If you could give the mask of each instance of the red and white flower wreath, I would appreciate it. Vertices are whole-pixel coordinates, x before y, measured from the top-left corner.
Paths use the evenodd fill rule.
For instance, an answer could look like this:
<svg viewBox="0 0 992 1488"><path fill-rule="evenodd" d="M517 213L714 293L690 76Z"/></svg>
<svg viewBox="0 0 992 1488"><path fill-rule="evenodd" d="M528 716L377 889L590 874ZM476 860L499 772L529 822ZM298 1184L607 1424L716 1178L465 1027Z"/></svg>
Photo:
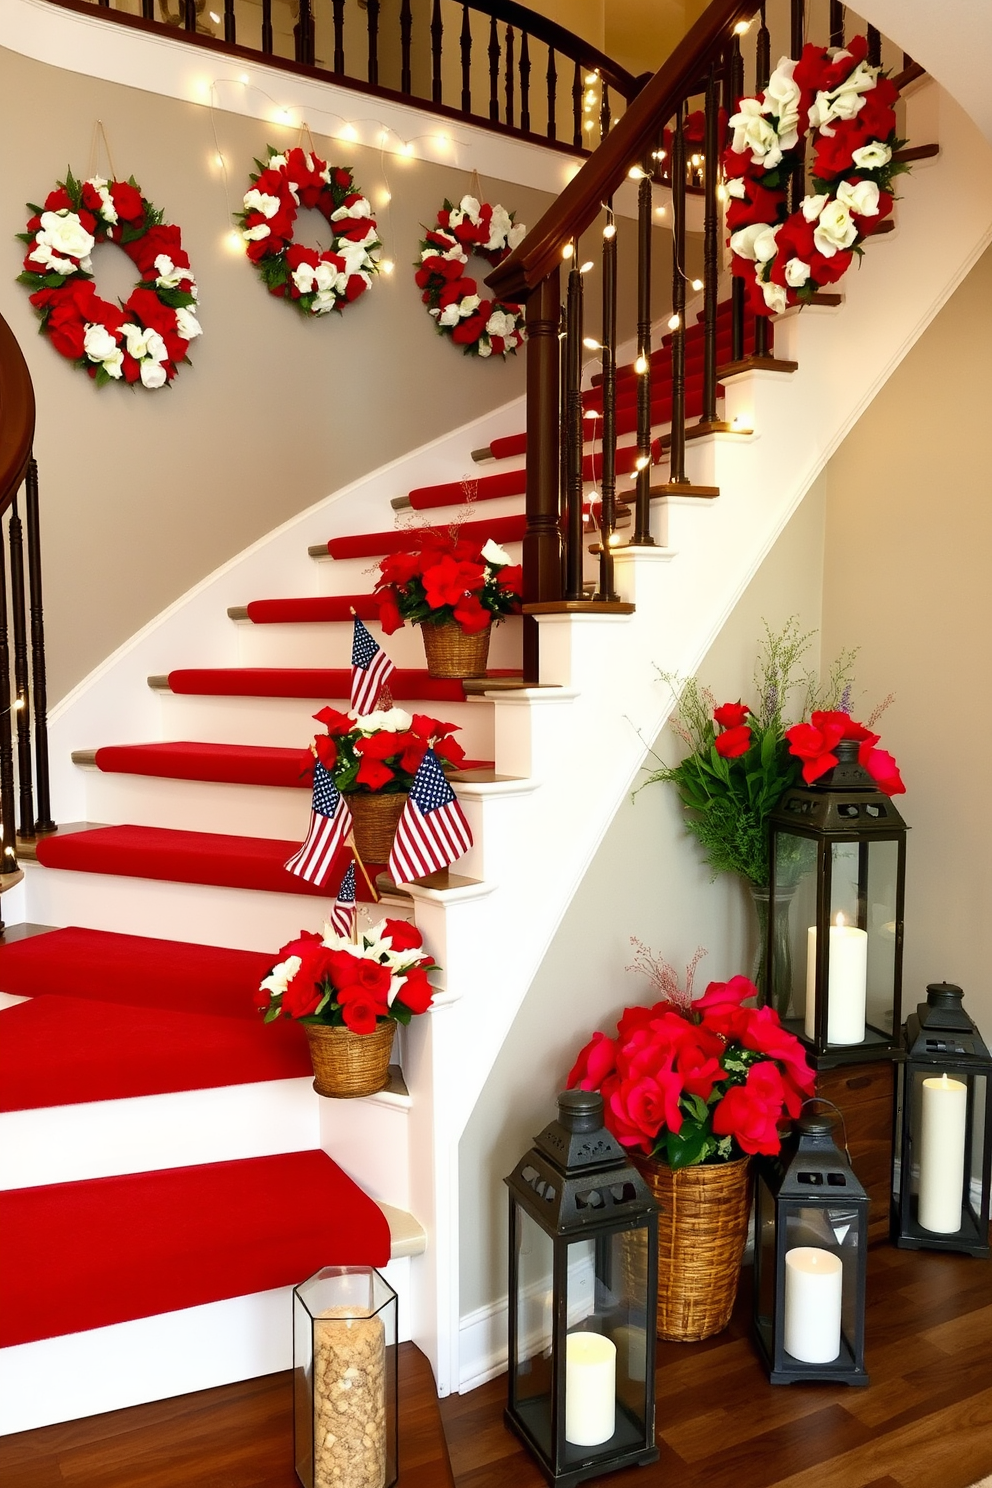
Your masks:
<svg viewBox="0 0 992 1488"><path fill-rule="evenodd" d="M892 212L892 178L908 168L892 158L905 142L896 139L894 107L899 90L867 60L867 40L858 36L842 49L805 46L800 60L781 59L761 98L744 98L729 122L734 137L722 160L728 197L727 222L734 273L746 280L753 313L768 316L801 302L843 276L863 243ZM793 171L803 166L805 137L813 131L814 151L810 192L790 216L786 211L786 188Z"/></svg>
<svg viewBox="0 0 992 1488"><path fill-rule="evenodd" d="M449 334L454 343L463 346L464 352L486 358L494 353L506 356L524 342L524 313L519 305L482 299L475 280L462 274L471 251L496 266L521 242L528 230L499 204L492 206L466 194L456 208L446 199L434 225L420 244L420 257L415 279L440 334Z"/></svg>
<svg viewBox="0 0 992 1488"><path fill-rule="evenodd" d="M82 368L101 386L115 380L157 389L170 381L187 355L188 343L202 332L196 317L197 288L178 227L163 223L162 214L144 196L134 180L107 180L98 176L78 182L70 171L40 207L28 204L33 214L20 238L29 248L18 280L32 288L31 302L41 314L42 328L58 352ZM117 306L97 296L93 280L91 252L97 244L110 241L119 245L139 270L142 277L124 304Z"/></svg>
<svg viewBox="0 0 992 1488"><path fill-rule="evenodd" d="M250 176L252 187L244 196L244 209L237 214L249 259L255 264L271 294L292 301L305 316L318 316L341 308L366 292L378 270L378 251L381 246L369 201L354 188L351 169L330 166L314 154L297 147L281 154L269 146L267 163L256 160L259 172ZM328 250L313 249L293 243L294 225L300 207L319 210L332 230L332 243Z"/></svg>

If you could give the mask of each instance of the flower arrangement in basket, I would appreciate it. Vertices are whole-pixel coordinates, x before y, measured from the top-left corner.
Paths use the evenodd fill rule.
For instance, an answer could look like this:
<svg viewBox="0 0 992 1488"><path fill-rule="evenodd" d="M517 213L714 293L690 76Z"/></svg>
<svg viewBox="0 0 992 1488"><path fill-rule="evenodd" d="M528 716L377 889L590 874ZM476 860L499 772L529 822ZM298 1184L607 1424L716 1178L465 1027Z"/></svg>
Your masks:
<svg viewBox="0 0 992 1488"><path fill-rule="evenodd" d="M387 556L380 564L381 577L375 586L383 632L390 635L407 621L422 627L429 672L432 677L465 677L485 674L491 626L520 609L522 576L521 565L511 565L508 554L491 539L481 547L472 542L431 532L424 535L419 549Z"/></svg>
<svg viewBox="0 0 992 1488"><path fill-rule="evenodd" d="M631 969L645 973L663 997L653 1005L626 1007L612 1036L598 1031L581 1051L568 1077L568 1087L599 1091L604 1099L604 1123L631 1155L659 1202L659 1336L685 1341L709 1336L726 1326L733 1307L750 1210L749 1164L752 1154L776 1154L781 1148L783 1122L798 1115L804 1099L813 1092L815 1077L799 1041L784 1028L772 1007L744 1007L758 991L745 976L710 983L701 997L692 1001L692 980L701 950L688 969L684 990L673 969L635 940L637 955Z"/></svg>
<svg viewBox="0 0 992 1488"><path fill-rule="evenodd" d="M360 934L356 944L325 923L323 935L307 931L280 949L278 961L262 981L255 999L267 1023L285 1015L300 1022L306 1030L315 1072L314 1088L322 1095L355 1096L373 1093L387 1084L389 1059L397 1023L405 1024L431 1007L434 992L427 975L436 966L432 957L424 953L422 939L416 927L403 920L387 918Z"/></svg>

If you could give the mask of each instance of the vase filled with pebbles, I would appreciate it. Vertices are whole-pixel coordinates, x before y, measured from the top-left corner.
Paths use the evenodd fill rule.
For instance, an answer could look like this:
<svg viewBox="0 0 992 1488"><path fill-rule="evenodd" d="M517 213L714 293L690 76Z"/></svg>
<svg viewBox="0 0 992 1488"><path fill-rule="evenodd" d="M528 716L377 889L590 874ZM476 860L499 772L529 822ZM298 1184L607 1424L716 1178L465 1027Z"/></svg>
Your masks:
<svg viewBox="0 0 992 1488"><path fill-rule="evenodd" d="M326 1267L294 1289L294 1453L296 1473L305 1488L388 1488L397 1481L397 1296L372 1267Z"/></svg>

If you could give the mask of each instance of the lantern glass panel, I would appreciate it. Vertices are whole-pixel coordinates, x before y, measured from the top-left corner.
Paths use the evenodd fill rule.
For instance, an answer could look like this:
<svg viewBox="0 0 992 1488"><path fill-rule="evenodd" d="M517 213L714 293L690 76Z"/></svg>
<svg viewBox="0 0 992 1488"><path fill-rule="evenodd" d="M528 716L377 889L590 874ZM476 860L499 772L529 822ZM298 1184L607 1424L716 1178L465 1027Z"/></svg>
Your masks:
<svg viewBox="0 0 992 1488"><path fill-rule="evenodd" d="M776 1232L775 1199L765 1180L764 1174L759 1172L755 1193L755 1313L757 1326L763 1340L767 1355L771 1357L774 1323L776 1271Z"/></svg>
<svg viewBox="0 0 992 1488"><path fill-rule="evenodd" d="M807 927L816 923L817 846L815 840L780 829L776 833L775 885L775 906L786 906L788 930L789 955L784 965L778 958L773 962L772 973L776 980L774 1003L783 1017L802 1018L806 1007Z"/></svg>
<svg viewBox="0 0 992 1488"><path fill-rule="evenodd" d="M786 1255L794 1249L810 1247L837 1257L841 1261L840 1341L836 1359L846 1367L852 1362L854 1355L853 1343L857 1334L859 1301L858 1297L859 1259L863 1244L861 1214L858 1207L841 1202L836 1205L784 1206L784 1251ZM811 1291L809 1304L819 1324L823 1324L826 1306L818 1294ZM789 1312L788 1279L786 1285L786 1317ZM832 1362L829 1360L815 1359L804 1362Z"/></svg>
<svg viewBox="0 0 992 1488"><path fill-rule="evenodd" d="M511 1362L515 1406L537 1445L549 1458L553 1455L552 1422L552 1371L554 1248L553 1240L524 1209L515 1205L515 1229L517 1276L515 1357Z"/></svg>

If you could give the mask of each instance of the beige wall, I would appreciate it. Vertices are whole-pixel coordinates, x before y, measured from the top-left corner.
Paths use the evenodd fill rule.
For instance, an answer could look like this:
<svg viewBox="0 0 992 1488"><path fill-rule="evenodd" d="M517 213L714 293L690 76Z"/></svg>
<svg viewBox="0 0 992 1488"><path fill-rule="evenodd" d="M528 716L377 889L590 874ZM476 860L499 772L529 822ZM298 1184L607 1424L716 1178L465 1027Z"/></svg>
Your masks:
<svg viewBox="0 0 992 1488"><path fill-rule="evenodd" d="M506 1291L505 1191L502 1180L554 1113L556 1096L579 1049L597 1027L609 1028L623 1006L650 996L644 979L624 973L633 956L629 937L634 934L677 967L683 968L701 943L709 952L697 973L698 987L749 968L755 948L751 912L740 883L725 876L712 883L694 840L686 836L675 790L652 784L621 807L582 882L506 1040L460 1144L461 1308L463 1316L500 1298ZM721 699L748 695L763 618L776 629L795 613L806 630L818 626L822 571L824 495L822 481L810 493L739 602L699 671ZM679 746L666 731L655 746L665 759L677 759Z"/></svg>
<svg viewBox="0 0 992 1488"><path fill-rule="evenodd" d="M989 682L989 609L992 500L988 437L991 384L988 355L992 326L992 254L987 252L876 398L829 465L824 589L824 648L861 644L858 672L865 710L894 689L897 698L881 722L882 744L896 754L908 791L898 802L909 824L904 1000L910 1010L924 995L927 981L946 979L965 987L967 1007L992 1036L990 957L992 807L988 791L992 704Z"/></svg>

